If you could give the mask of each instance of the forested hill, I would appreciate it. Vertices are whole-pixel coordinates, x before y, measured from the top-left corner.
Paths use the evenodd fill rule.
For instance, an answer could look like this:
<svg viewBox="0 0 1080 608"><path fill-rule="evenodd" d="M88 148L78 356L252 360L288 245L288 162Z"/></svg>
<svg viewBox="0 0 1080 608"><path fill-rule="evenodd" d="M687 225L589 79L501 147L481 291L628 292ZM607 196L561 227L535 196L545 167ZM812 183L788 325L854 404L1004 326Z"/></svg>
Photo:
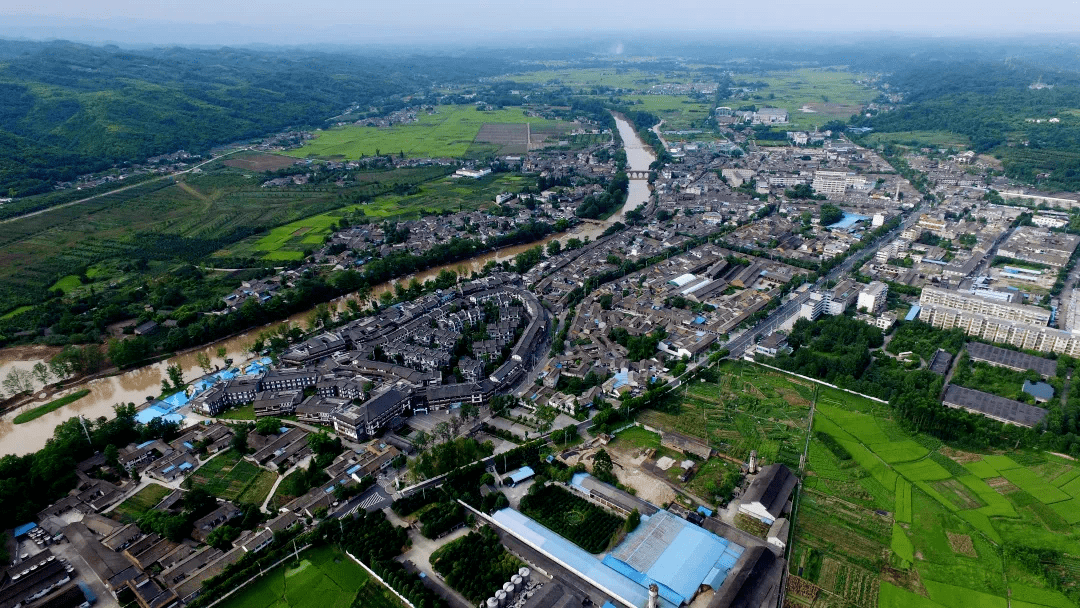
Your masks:
<svg viewBox="0 0 1080 608"><path fill-rule="evenodd" d="M397 104L400 96L429 90L433 83L462 82L508 70L506 62L497 59L366 56L222 48L214 50L171 48L134 51L61 42L43 43L0 41L0 195L19 196L50 190L53 184L124 161L136 161L181 149L196 153L222 143L263 135L290 126L320 125L353 102L376 107Z"/></svg>
<svg viewBox="0 0 1080 608"><path fill-rule="evenodd" d="M910 63L885 77L891 89L903 93L904 101L895 109L868 117L856 117L853 124L872 127L876 133L912 134L913 141L922 132L944 132L957 134L967 140L970 148L980 153L990 153L1002 160L1006 175L1031 183L1048 190L1080 191L1080 79L1080 73L1017 60L996 62L970 61ZM1036 83L1048 86L1031 88Z"/></svg>

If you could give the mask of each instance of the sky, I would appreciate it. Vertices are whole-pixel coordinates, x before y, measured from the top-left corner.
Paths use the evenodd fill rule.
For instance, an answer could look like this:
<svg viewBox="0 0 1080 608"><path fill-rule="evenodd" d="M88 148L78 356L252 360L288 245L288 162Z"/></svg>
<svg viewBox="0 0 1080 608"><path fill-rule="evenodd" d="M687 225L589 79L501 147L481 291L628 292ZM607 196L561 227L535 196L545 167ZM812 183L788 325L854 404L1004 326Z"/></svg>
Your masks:
<svg viewBox="0 0 1080 608"><path fill-rule="evenodd" d="M538 3L519 0L324 0L317 2L283 0L0 0L0 37L50 39L141 44L189 43L194 44L371 44L427 42L452 42L515 45L528 42L528 36L552 36L562 33L653 31L715 33L738 31L896 32L954 36L1080 32L1080 1L1032 0L1020 4L1012 0L907 0L903 2L866 2L862 0L769 0L765 2L737 2L690 0L546 0Z"/></svg>

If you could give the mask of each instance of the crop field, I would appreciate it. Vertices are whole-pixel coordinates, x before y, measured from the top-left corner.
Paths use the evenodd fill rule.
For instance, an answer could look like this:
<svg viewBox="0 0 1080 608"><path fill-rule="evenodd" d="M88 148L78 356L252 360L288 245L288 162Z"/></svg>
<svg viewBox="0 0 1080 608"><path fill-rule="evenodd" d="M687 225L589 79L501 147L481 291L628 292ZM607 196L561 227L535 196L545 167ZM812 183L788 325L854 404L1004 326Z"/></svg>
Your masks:
<svg viewBox="0 0 1080 608"><path fill-rule="evenodd" d="M306 551L297 566L287 562L271 570L219 604L223 608L348 608L355 606L378 608L401 608L402 604L391 592L337 548L323 546Z"/></svg>
<svg viewBox="0 0 1080 608"><path fill-rule="evenodd" d="M735 458L745 459L753 449L767 462L781 462L797 468L806 437L810 404L814 397L815 388L812 384L745 362L726 362L702 374L703 381L690 383L676 413L648 410L638 414L638 420L655 428L670 430L705 439L717 450Z"/></svg>
<svg viewBox="0 0 1080 608"><path fill-rule="evenodd" d="M386 127L348 126L323 131L303 146L287 152L290 157L305 158L359 159L363 156L372 156L380 154L403 154L409 157L458 158L466 156L484 125L515 124L570 128L567 123L527 115L519 108L484 111L472 106L437 106L434 113L419 112L415 122Z"/></svg>
<svg viewBox="0 0 1080 608"><path fill-rule="evenodd" d="M113 510L112 515L117 516L122 523L132 523L159 503L173 491L156 483L151 483L123 502Z"/></svg>
<svg viewBox="0 0 1080 608"><path fill-rule="evenodd" d="M788 110L791 128L806 129L821 126L833 120L846 121L876 96L876 92L868 86L857 83L865 76L838 69L817 69L808 68L787 72L771 72L764 75L752 74L735 74L734 81L752 83L763 82L769 85L758 89L748 98L723 100L719 105L735 108L752 104L762 107L780 107Z"/></svg>
<svg viewBox="0 0 1080 608"><path fill-rule="evenodd" d="M502 76L501 79L515 82L545 84L557 84L589 90L595 87L607 87L637 90L645 90L655 84L689 82L688 78L692 78L691 72L676 72L661 74L645 71L633 66L624 67L594 68L587 69L571 68L543 70Z"/></svg>
<svg viewBox="0 0 1080 608"><path fill-rule="evenodd" d="M665 121L660 131L690 130L699 129L710 129L715 123L711 122L712 108L710 104L701 103L689 97L681 95L637 95L622 98L633 103L633 109L651 112L655 114ZM671 137L678 139L677 134Z"/></svg>
<svg viewBox="0 0 1080 608"><path fill-rule="evenodd" d="M258 180L245 177L245 172L233 168L184 177L182 185L172 180L160 180L0 226L0 311L39 301L41 290L54 285L76 289L78 270L108 265L109 260L149 259L152 264L158 261L198 263L215 252L228 251L233 244L262 229L268 229L344 207L350 203L343 196L375 197L399 183L419 184L445 175L446 170L438 166L356 174L356 185L343 187L324 185L283 189L263 189ZM417 214L420 208L448 208L450 193L437 191L436 200L419 202L403 210ZM392 216L398 212L397 202L392 200L369 206L377 216Z"/></svg>
<svg viewBox="0 0 1080 608"><path fill-rule="evenodd" d="M950 450L931 437L907 434L892 418L888 407L851 395L823 389L818 396L808 460L809 472L801 497L792 546L791 572L823 590L822 596L837 592L840 566L874 573L880 588L874 601L882 608L905 606L944 608L1005 606L1011 594L1012 606L1076 606L1078 582L1065 583L1073 599L1051 589L1046 579L1002 558L1001 548L1005 543L1058 551L1064 555L1045 563L1065 577L1080 569L1080 529L1076 506L1080 501L1080 466L1053 455L1031 452L983 455ZM833 438L827 442L819 439L818 432Z"/></svg>
<svg viewBox="0 0 1080 608"><path fill-rule="evenodd" d="M242 169L261 172L277 170L291 166L299 162L294 158L275 154L253 153L247 153L239 155L235 155L222 163L227 166Z"/></svg>
<svg viewBox="0 0 1080 608"><path fill-rule="evenodd" d="M331 231L330 226L348 214L361 213L374 221L414 219L423 211L438 212L445 210L478 209L493 205L496 194L508 191L518 192L530 182L524 176L499 174L477 180L442 177L420 184L418 193L410 195L387 194L377 197L366 203L347 206L278 226L262 236L252 236L214 253L219 257L260 257L270 260L302 259L304 251L318 247Z"/></svg>
<svg viewBox="0 0 1080 608"><path fill-rule="evenodd" d="M966 149L970 144L970 139L966 136L946 131L903 131L905 132L871 133L866 136L865 142L870 145L889 143L915 147L951 147L959 149Z"/></svg>
<svg viewBox="0 0 1080 608"><path fill-rule="evenodd" d="M212 458L196 470L185 482L185 487L200 487L215 496L228 500L260 504L264 500L276 478L276 474L261 468L246 460L236 450L229 450Z"/></svg>

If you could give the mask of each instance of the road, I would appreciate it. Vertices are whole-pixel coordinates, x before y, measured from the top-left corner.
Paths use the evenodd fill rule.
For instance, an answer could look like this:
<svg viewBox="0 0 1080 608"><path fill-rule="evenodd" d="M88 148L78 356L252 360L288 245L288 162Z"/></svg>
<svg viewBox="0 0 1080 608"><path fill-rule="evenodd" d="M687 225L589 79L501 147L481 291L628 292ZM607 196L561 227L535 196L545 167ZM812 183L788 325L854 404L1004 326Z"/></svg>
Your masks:
<svg viewBox="0 0 1080 608"><path fill-rule="evenodd" d="M0 224L5 224L25 219L74 205L81 204L101 197L165 179L172 179L179 175L188 173L209 163L244 150L250 150L250 148L241 148L210 159L187 169L169 174L156 177L148 180L111 190L82 199L50 207L22 215L2 220L0 220Z"/></svg>
<svg viewBox="0 0 1080 608"><path fill-rule="evenodd" d="M729 358L740 358L757 335L765 336L773 331L786 320L796 313L801 305L809 296L809 290L783 304L755 326L738 337L728 342L726 346L730 350ZM828 281L836 279L842 274L850 271L855 262L875 253L881 246L918 221L918 214L912 214L909 218L892 230L874 241L866 248L850 256L831 270L812 286L816 289L822 287Z"/></svg>

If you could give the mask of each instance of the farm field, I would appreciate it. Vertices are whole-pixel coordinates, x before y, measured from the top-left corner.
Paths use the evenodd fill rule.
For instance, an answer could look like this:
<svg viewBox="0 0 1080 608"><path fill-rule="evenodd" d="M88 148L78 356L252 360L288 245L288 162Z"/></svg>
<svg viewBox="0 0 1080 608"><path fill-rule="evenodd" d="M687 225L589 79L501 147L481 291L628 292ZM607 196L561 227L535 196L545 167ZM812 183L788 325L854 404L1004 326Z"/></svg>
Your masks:
<svg viewBox="0 0 1080 608"><path fill-rule="evenodd" d="M715 123L711 120L712 108L709 104L699 102L686 95L636 95L624 97L623 100L634 102L633 109L652 112L664 120L661 131L700 129L709 130ZM677 139L681 136L671 136Z"/></svg>
<svg viewBox="0 0 1080 608"><path fill-rule="evenodd" d="M752 104L762 107L780 107L788 110L790 123L787 127L802 129L820 127L833 120L846 121L876 96L875 91L856 82L865 76L838 69L815 69L808 68L787 72L771 72L764 75L750 74L735 74L732 79L737 82L763 82L769 85L759 89L748 98L722 100L719 105L735 108Z"/></svg>
<svg viewBox="0 0 1080 608"><path fill-rule="evenodd" d="M124 523L133 522L159 503L173 491L156 483L151 483L123 502L110 513Z"/></svg>
<svg viewBox="0 0 1080 608"><path fill-rule="evenodd" d="M418 193L409 195L386 194L362 204L352 205L308 217L273 228L267 234L251 236L215 253L216 257L260 257L270 260L286 260L303 259L304 251L318 247L331 231L330 227L346 215L360 213L374 221L416 218L422 211L439 212L444 210L479 209L494 204L495 195L508 191L517 192L530 183L528 179L519 175L507 175L497 174L477 180L442 177L420 184Z"/></svg>
<svg viewBox="0 0 1080 608"><path fill-rule="evenodd" d="M278 474L263 469L244 459L238 452L230 449L212 458L196 470L184 483L186 487L200 487L215 496L236 502L245 502L259 505L265 499Z"/></svg>
<svg viewBox="0 0 1080 608"><path fill-rule="evenodd" d="M302 555L298 566L287 562L271 570L219 604L220 608L348 608L355 606L378 608L402 608L401 602L387 589L344 553L335 547L325 546L307 550Z"/></svg>
<svg viewBox="0 0 1080 608"><path fill-rule="evenodd" d="M903 131L905 132L871 133L866 136L863 141L868 145L886 144L890 143L914 147L952 147L965 150L970 144L970 140L966 136L946 131Z"/></svg>
<svg viewBox="0 0 1080 608"><path fill-rule="evenodd" d="M570 123L528 116L520 109L480 110L473 106L436 106L435 113L418 112L416 122L387 127L347 126L319 132L315 138L300 148L288 151L287 155L299 158L318 158L353 159L381 154L403 154L410 157L449 157L458 158L466 156L484 125L527 124L537 127L571 130ZM483 153L501 150L501 143L513 143L500 141L482 148Z"/></svg>
<svg viewBox="0 0 1080 608"><path fill-rule="evenodd" d="M95 281L119 282L139 274L125 274L109 267L115 262L149 259L149 272L168 272L167 265L179 262L198 263L252 234L347 206L354 197L373 197L388 191L395 184L419 184L447 174L442 166L355 173L355 185L340 187L331 184L280 189L263 189L259 179L245 171L231 168L184 177L182 181L160 180L0 226L0 311L40 300L40 291L53 286L67 290L88 290L99 285L80 286L77 274L82 269ZM378 211L385 216L396 214L396 201L384 201Z"/></svg>
<svg viewBox="0 0 1080 608"><path fill-rule="evenodd" d="M676 413L649 410L639 413L637 420L654 428L660 428L707 440L712 447L729 456L745 461L753 449L767 462L782 462L797 469L806 437L810 405L816 392L813 383L797 379L748 363L739 361L723 363L702 373L703 381L690 383Z"/></svg>
<svg viewBox="0 0 1080 608"><path fill-rule="evenodd" d="M684 83L694 79L690 72L683 72L659 74L645 71L628 64L628 67L588 68L558 68L506 75L499 79L523 83L558 84L590 90L596 87L607 87L640 90L644 90L656 84L667 83Z"/></svg>
<svg viewBox="0 0 1080 608"><path fill-rule="evenodd" d="M298 162L295 158L274 154L268 154L251 152L233 155L227 160L223 161L224 165L231 167L248 170L261 172L277 170L291 166Z"/></svg>
<svg viewBox="0 0 1080 608"><path fill-rule="evenodd" d="M987 455L955 451L926 435L906 433L892 418L887 406L831 389L822 389L818 396L806 478L794 531L790 572L806 581L793 601L815 606L847 605L888 608L903 606L959 608L970 606L1005 606L1011 596L1013 606L1076 606L1080 596L1076 572L1080 565L1080 515L1074 515L1080 492L1080 466L1054 455L1031 452ZM1034 569L1003 551L1042 551L1042 563ZM872 594L849 581L862 581L869 573L878 589ZM1056 591L1049 579L1059 576L1064 583Z"/></svg>

